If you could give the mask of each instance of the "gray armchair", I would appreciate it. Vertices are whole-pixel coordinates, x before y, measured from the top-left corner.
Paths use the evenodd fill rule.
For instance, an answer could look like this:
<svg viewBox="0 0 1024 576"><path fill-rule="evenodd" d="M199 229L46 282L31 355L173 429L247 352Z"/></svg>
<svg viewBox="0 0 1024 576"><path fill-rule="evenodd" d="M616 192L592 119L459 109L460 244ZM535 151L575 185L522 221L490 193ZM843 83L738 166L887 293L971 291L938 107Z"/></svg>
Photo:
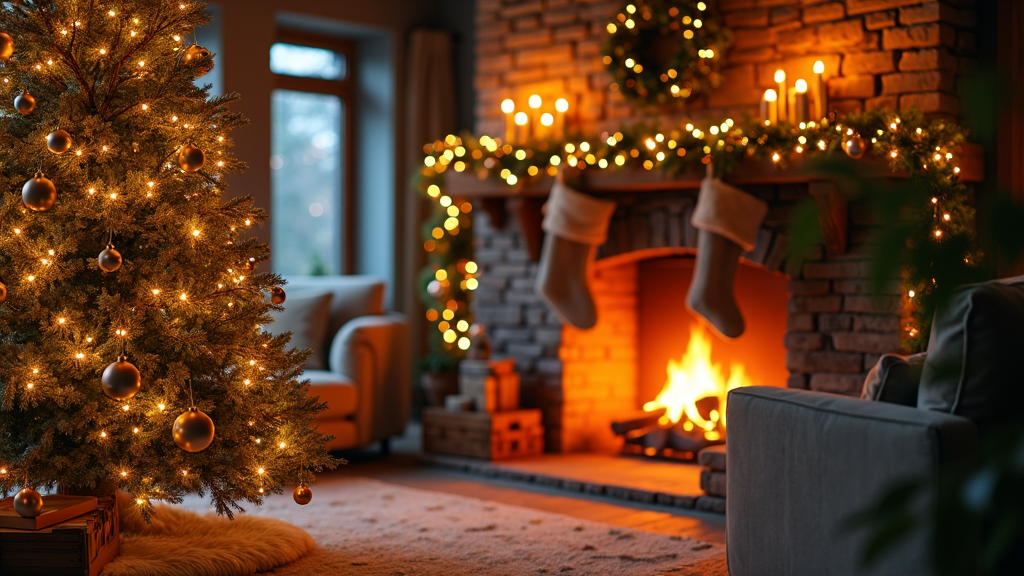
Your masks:
<svg viewBox="0 0 1024 576"><path fill-rule="evenodd" d="M769 387L754 387L732 390L728 403L727 544L730 576L766 576L925 575L933 573L927 530L923 526L866 573L859 570L867 533L842 531L841 526L850 516L879 503L883 495L898 482L911 478L938 477L941 469L966 469L978 460L980 439L1020 420L1024 388L1024 277L966 286L936 316L923 369L886 370L893 357L884 357L869 376L864 399ZM917 501L922 513L935 503L935 494L925 494Z"/></svg>

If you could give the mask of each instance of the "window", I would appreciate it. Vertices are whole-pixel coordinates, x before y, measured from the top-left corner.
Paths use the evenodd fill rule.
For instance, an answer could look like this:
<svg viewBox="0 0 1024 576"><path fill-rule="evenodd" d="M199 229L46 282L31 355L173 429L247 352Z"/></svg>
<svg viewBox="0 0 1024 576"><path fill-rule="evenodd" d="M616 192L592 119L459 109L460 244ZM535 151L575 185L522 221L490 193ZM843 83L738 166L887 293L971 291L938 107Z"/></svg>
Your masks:
<svg viewBox="0 0 1024 576"><path fill-rule="evenodd" d="M288 35L272 46L270 52L270 68L275 75L276 85L271 97L272 126L271 143L272 232L273 266L275 272L286 275L326 275L341 274L349 271L350 172L349 168L352 103L350 97L351 71L351 45L338 39Z"/></svg>

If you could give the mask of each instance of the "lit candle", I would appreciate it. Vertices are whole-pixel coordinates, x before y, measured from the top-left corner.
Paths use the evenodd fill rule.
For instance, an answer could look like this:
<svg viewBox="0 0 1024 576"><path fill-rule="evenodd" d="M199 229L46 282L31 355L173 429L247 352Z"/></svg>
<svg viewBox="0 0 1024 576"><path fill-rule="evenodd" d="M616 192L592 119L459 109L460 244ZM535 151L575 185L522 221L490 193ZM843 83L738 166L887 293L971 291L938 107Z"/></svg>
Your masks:
<svg viewBox="0 0 1024 576"><path fill-rule="evenodd" d="M824 62L819 60L815 62L813 69L816 80L816 102L815 118L818 122L827 115L827 94L823 80L824 66Z"/></svg>
<svg viewBox="0 0 1024 576"><path fill-rule="evenodd" d="M545 112L540 115L540 123L544 130L547 135L550 135L552 131L552 127L554 123L554 117L550 112Z"/></svg>
<svg viewBox="0 0 1024 576"><path fill-rule="evenodd" d="M541 128L539 110L542 105L542 100L540 96L535 93L528 98L528 105L530 109L530 116L529 118L533 137L539 140L543 138L543 132Z"/></svg>
<svg viewBox="0 0 1024 576"><path fill-rule="evenodd" d="M560 98L556 100L555 106L557 114L556 115L556 121L554 127L555 132L554 137L555 140L561 142L565 137L566 113L569 107L568 101L564 98Z"/></svg>
<svg viewBox="0 0 1024 576"><path fill-rule="evenodd" d="M762 118L768 121L772 124L778 124L778 95L774 89L769 89L765 91L762 103Z"/></svg>
<svg viewBox="0 0 1024 576"><path fill-rule="evenodd" d="M802 79L798 79L795 83L795 88L793 114L794 116L793 122L798 123L807 122L808 118L808 97L807 95L808 85L806 81Z"/></svg>
<svg viewBox="0 0 1024 576"><path fill-rule="evenodd" d="M501 104L501 109L505 116L505 143L510 144L514 143L515 138L516 126L514 118L515 103L510 99L504 99Z"/></svg>
<svg viewBox="0 0 1024 576"><path fill-rule="evenodd" d="M529 117L525 112L521 111L514 114L514 122L519 128L518 130L519 138L516 143L523 144L528 143L530 136Z"/></svg>
<svg viewBox="0 0 1024 576"><path fill-rule="evenodd" d="M778 112L778 121L786 121L788 117L786 106L787 91L786 84L786 72L780 69L775 72L774 77L775 82L778 84L778 97L780 101Z"/></svg>

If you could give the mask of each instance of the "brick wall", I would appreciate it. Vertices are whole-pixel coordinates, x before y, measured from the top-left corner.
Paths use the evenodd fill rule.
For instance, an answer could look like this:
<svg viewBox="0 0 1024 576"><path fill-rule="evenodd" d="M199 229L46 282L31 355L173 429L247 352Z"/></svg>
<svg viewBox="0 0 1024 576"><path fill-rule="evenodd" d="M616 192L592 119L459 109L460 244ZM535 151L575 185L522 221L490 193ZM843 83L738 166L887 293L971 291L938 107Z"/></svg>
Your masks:
<svg viewBox="0 0 1024 576"><path fill-rule="evenodd" d="M717 6L736 35L721 90L692 104L691 115L719 117L755 111L764 89L774 87L773 71L783 67L790 79L810 78L814 60L824 61L831 109L853 111L867 106L918 107L931 114L957 115L959 74L971 68L973 14L970 0L718 0ZM649 399L635 398L636 319L630 320L630 303L636 299L636 263L601 268L595 286L601 324L588 334L562 325L533 292L536 270L513 218L499 230L490 227L482 210L474 213L477 230L477 257L483 273L473 306L478 321L490 327L497 355L514 357L523 376L524 404L543 408L549 451L603 450L616 445L606 426L612 417ZM829 257L820 246L801 270L786 269L784 228L793 203L807 195L807 185L746 187L772 205L757 248L744 256L753 263L791 276L786 358L790 387L857 395L865 374L881 353L896 350L900 335L901 292L896 280L880 295L868 295L867 241L870 222L863 210L851 206L849 252ZM519 101L536 92L547 98L569 97L572 128L589 134L612 129L638 116L620 94L606 90L611 81L599 59L606 24L624 4L620 0L477 0L477 133L502 134L505 125L498 103L509 96ZM683 254L696 248L696 235L689 222L696 191L621 196L608 241L599 251L599 257L624 261L666 250Z"/></svg>
<svg viewBox="0 0 1024 576"><path fill-rule="evenodd" d="M819 58L825 63L830 108L842 111L858 110L866 106L907 107L914 105L929 113L958 114L957 84L960 73L970 69L975 42L973 0L707 0L735 33L735 43L728 56L723 87L706 98L693 101L692 116L737 115L744 111L754 112L765 89L774 87L773 74L778 67L786 70L790 79L811 79L813 62ZM600 61L600 46L607 34L604 28L625 3L620 0L477 0L476 116L478 133L501 134L505 123L498 104L508 96L523 102L529 94L538 93L549 98L564 96L570 100L573 126L588 134L616 128L636 113L619 93L607 91L611 80Z"/></svg>

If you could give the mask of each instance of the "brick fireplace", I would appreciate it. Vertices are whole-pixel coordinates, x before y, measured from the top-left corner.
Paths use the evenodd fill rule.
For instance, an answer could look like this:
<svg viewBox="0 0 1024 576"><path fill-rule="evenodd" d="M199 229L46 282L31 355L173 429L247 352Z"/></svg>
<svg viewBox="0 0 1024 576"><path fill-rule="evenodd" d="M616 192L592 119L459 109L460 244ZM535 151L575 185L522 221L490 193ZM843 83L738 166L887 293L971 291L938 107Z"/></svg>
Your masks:
<svg viewBox="0 0 1024 576"><path fill-rule="evenodd" d="M585 332L563 325L534 293L539 237L539 209L551 181L532 182L510 192L476 194L482 183L453 181L452 186L480 199L486 210L473 211L482 276L472 305L477 321L488 326L496 355L515 358L523 379L523 403L543 409L548 451L613 451L622 445L609 426L613 419L651 399L651 368L644 368L640 313L646 267L667 258L691 259L696 249L696 232L689 224L700 175L684 175L671 182L588 172L585 188L618 202L607 243L599 249L594 289L600 318L597 328ZM794 78L808 76L814 59L825 62L830 108L841 113L876 106L907 108L915 105L930 114L956 116L959 106L956 90L959 74L971 68L973 14L966 0L720 0L713 4L736 34L722 89L693 104L687 118L721 118L753 112L778 67ZM863 206L844 206L835 214L842 226L800 266L787 262L785 228L794 205L821 185L797 170L780 175L765 167L741 168L726 178L768 202L771 208L754 250L744 255L744 266L776 279L786 291L778 340L764 344L779 349L778 370L757 383L857 395L866 372L881 354L899 348L902 298L897 279L880 294L869 294L867 255L871 221ZM570 131L595 136L641 118L631 105L606 87L611 83L599 59L605 25L624 4L616 0L477 0L477 134L500 134L504 124L499 101L535 93L570 99ZM758 303L740 303L748 317Z"/></svg>

